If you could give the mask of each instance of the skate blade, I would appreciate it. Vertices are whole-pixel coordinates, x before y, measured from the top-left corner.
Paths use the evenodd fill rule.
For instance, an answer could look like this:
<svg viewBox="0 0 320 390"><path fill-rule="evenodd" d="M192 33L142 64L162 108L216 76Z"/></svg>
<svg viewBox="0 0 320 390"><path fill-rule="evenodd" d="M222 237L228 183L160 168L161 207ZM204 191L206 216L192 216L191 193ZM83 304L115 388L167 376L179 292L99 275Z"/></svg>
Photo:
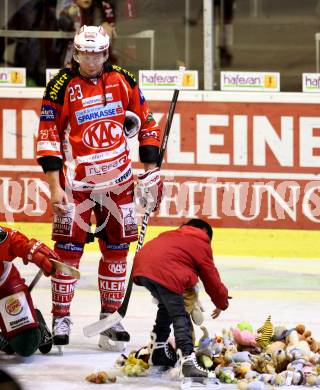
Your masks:
<svg viewBox="0 0 320 390"><path fill-rule="evenodd" d="M155 377L162 377L163 374L168 372L168 370L172 367L158 366L150 366L148 370L148 376Z"/></svg>
<svg viewBox="0 0 320 390"><path fill-rule="evenodd" d="M64 354L64 345L56 345L58 351L58 355L61 356L65 355Z"/></svg>
<svg viewBox="0 0 320 390"><path fill-rule="evenodd" d="M220 382L217 378L213 378L193 377L186 377L188 378L183 378L180 385L180 389L184 390L194 388L200 388L213 389L211 390L218 389L220 386Z"/></svg>
<svg viewBox="0 0 320 390"><path fill-rule="evenodd" d="M101 334L98 345L102 350L114 352L121 352L125 350L127 345L125 342L121 341L117 341L113 340L106 336L102 335Z"/></svg>

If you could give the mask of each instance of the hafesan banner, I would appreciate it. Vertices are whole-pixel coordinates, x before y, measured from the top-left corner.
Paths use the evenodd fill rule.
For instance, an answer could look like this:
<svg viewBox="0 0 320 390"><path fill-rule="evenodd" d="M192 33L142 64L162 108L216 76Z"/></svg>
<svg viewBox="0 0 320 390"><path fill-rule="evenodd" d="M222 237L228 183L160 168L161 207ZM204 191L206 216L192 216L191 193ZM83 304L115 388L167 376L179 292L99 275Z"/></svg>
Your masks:
<svg viewBox="0 0 320 390"><path fill-rule="evenodd" d="M26 68L17 68L7 67L4 67L0 68L0 87L25 87L26 85Z"/></svg>
<svg viewBox="0 0 320 390"><path fill-rule="evenodd" d="M320 92L320 73L303 73L302 76L302 88L303 92L318 93Z"/></svg>
<svg viewBox="0 0 320 390"><path fill-rule="evenodd" d="M198 89L198 71L185 70L181 75L179 71L165 70L139 70L139 87L142 89L172 89L176 88L187 89Z"/></svg>
<svg viewBox="0 0 320 390"><path fill-rule="evenodd" d="M222 71L220 74L220 89L223 91L245 91L264 92L262 91L271 92L276 92L280 91L280 73L276 72L249 72L227 71Z"/></svg>

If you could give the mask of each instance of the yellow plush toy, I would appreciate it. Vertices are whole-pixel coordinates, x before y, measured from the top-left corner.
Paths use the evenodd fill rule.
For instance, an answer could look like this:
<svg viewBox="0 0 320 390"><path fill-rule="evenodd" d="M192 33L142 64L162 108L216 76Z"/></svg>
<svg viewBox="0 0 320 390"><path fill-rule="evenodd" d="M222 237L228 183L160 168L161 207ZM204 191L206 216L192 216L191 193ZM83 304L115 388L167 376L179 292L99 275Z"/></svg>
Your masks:
<svg viewBox="0 0 320 390"><path fill-rule="evenodd" d="M267 346L271 343L271 339L273 334L273 326L271 322L271 316L269 315L263 326L258 329L257 332L260 335L256 337L256 341L257 343L263 350L267 348Z"/></svg>
<svg viewBox="0 0 320 390"><path fill-rule="evenodd" d="M134 357L134 353L130 353L127 358L124 362L124 365L123 370L126 375L131 376L140 376L145 374L145 372L149 367L148 363L145 362L141 359Z"/></svg>

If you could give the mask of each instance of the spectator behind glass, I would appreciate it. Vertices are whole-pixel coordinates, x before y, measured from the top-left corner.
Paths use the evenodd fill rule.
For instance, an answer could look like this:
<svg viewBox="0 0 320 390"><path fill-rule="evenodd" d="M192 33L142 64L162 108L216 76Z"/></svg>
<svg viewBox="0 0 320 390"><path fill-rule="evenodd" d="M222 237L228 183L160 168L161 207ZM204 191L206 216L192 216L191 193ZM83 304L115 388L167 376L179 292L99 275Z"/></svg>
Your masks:
<svg viewBox="0 0 320 390"><path fill-rule="evenodd" d="M51 39L20 37L21 38L12 38L8 39L8 45L6 48L4 38L0 38L0 44L1 62L5 62L6 66L21 67L25 67L27 74L27 86L45 86L45 68L55 68L59 66L59 52L56 39ZM45 30L57 30L56 22L54 16L56 5L56 0L29 0L20 8L15 12L8 22L8 30L30 30L34 31ZM12 49L13 54L9 55Z"/></svg>
<svg viewBox="0 0 320 390"><path fill-rule="evenodd" d="M84 25L102 25L111 39L116 37L115 26L115 19L114 8L109 1L93 0L57 0L56 17L59 30L77 32ZM65 67L70 67L73 51L73 42L71 39L67 45L63 44L62 52L63 54L62 60ZM109 58L109 62L114 63L115 61L115 56L110 52Z"/></svg>

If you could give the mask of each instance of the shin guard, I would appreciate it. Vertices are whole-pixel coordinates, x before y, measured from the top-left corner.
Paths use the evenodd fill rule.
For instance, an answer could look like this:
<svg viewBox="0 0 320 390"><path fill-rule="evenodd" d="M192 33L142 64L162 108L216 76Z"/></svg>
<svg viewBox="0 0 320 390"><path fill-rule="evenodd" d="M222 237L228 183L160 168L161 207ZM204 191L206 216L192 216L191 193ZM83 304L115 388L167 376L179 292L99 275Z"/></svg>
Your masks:
<svg viewBox="0 0 320 390"><path fill-rule="evenodd" d="M101 304L101 312L111 313L117 310L121 304L124 296L125 288L125 283L127 263L126 259L128 251L129 244L108 245L104 243L100 243L100 247L102 250L102 257L99 263L99 273L98 280Z"/></svg>
<svg viewBox="0 0 320 390"><path fill-rule="evenodd" d="M70 315L70 308L73 297L76 284L76 279L65 275L60 272L56 272L56 274L51 278L52 286L52 312L55 317L62 317ZM73 267L78 268L83 251L83 244L76 244L60 242L56 242L54 250L60 257L62 262Z"/></svg>

